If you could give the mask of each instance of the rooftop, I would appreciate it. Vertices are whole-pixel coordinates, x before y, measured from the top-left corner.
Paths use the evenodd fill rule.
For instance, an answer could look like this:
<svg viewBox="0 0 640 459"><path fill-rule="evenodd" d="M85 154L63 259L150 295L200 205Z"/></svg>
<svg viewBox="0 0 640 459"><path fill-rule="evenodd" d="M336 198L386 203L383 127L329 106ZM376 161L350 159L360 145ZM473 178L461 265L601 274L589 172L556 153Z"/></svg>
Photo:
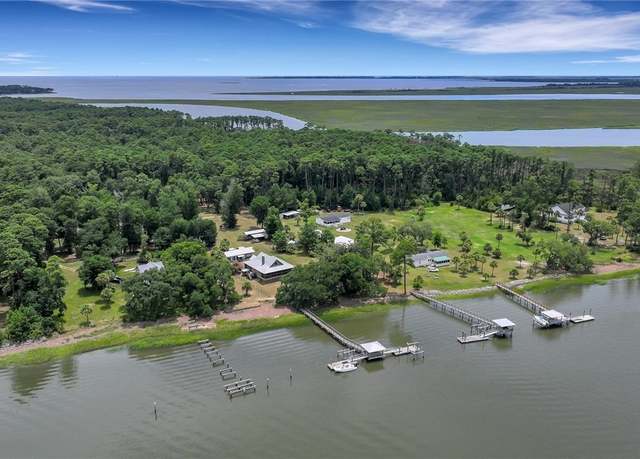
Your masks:
<svg viewBox="0 0 640 459"><path fill-rule="evenodd" d="M266 235L266 230L264 229L254 229L256 230L251 230L244 232L244 235L247 236L251 236L265 233Z"/></svg>
<svg viewBox="0 0 640 459"><path fill-rule="evenodd" d="M266 274L274 273L294 269L293 265L277 257L261 252L251 257L247 262L246 260L245 265L261 273Z"/></svg>
<svg viewBox="0 0 640 459"><path fill-rule="evenodd" d="M254 249L251 247L240 247L238 248L232 248L229 250L224 252L225 257L230 258L234 257L243 256L254 253Z"/></svg>
<svg viewBox="0 0 640 459"><path fill-rule="evenodd" d="M384 352L386 349L380 342L376 341L371 341L373 342L361 343L361 347L368 353Z"/></svg>
<svg viewBox="0 0 640 459"><path fill-rule="evenodd" d="M496 319L492 321L496 325L501 328L508 328L515 327L515 323L506 318L499 318L501 319Z"/></svg>
<svg viewBox="0 0 640 459"><path fill-rule="evenodd" d="M350 246L354 244L354 240L350 238L343 236L336 236L334 240L334 244L337 245L346 246Z"/></svg>
<svg viewBox="0 0 640 459"><path fill-rule="evenodd" d="M545 310L541 312L541 315L545 317L550 319L561 320L565 318L564 314L558 311L553 309L548 309L550 310Z"/></svg>
<svg viewBox="0 0 640 459"><path fill-rule="evenodd" d="M151 262L140 264L136 267L136 271L140 274L153 269L162 270L164 269L164 265L162 261L151 261Z"/></svg>

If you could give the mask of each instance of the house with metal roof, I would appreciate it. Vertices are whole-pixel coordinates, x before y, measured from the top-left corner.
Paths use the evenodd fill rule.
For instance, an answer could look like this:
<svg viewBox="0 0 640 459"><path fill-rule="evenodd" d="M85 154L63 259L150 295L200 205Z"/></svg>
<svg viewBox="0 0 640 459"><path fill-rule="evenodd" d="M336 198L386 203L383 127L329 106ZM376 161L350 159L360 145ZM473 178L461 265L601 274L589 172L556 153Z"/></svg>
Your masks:
<svg viewBox="0 0 640 459"><path fill-rule="evenodd" d="M289 211L288 211L280 213L280 217L283 219L290 219L297 218L302 213L298 210L291 210Z"/></svg>
<svg viewBox="0 0 640 459"><path fill-rule="evenodd" d="M254 229L256 230L251 230L244 232L244 239L247 240L254 240L254 241L258 240L263 240L267 238L267 234L265 229Z"/></svg>
<svg viewBox="0 0 640 459"><path fill-rule="evenodd" d="M137 265L136 270L137 274L141 274L147 271L156 269L157 270L164 270L164 265L162 261L153 261L146 263Z"/></svg>
<svg viewBox="0 0 640 459"><path fill-rule="evenodd" d="M260 252L245 262L245 269L248 269L251 275L261 280L272 280L277 278L290 272L294 267L293 265L277 257Z"/></svg>
<svg viewBox="0 0 640 459"><path fill-rule="evenodd" d="M564 224L585 221L587 209L581 204L569 203L558 203L550 207L550 211L557 221Z"/></svg>
<svg viewBox="0 0 640 459"><path fill-rule="evenodd" d="M442 250L432 250L420 253L411 256L411 260L414 267L421 267L434 265L437 266L444 266L448 265L451 261L449 256L447 252Z"/></svg>
<svg viewBox="0 0 640 459"><path fill-rule="evenodd" d="M315 222L319 225L327 227L334 226L338 226L352 222L351 221L351 213L347 212L341 212L337 213L333 213L317 217Z"/></svg>
<svg viewBox="0 0 640 459"><path fill-rule="evenodd" d="M236 248L232 248L224 252L225 257L230 261L243 261L249 258L254 255L255 251L252 247L240 247Z"/></svg>

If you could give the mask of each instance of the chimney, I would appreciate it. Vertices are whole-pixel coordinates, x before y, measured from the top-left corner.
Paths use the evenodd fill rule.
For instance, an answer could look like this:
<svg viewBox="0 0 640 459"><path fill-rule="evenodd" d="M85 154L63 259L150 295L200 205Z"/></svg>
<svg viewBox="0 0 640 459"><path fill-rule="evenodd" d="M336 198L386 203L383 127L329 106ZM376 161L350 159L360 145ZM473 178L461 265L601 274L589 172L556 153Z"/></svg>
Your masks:
<svg viewBox="0 0 640 459"><path fill-rule="evenodd" d="M265 263L265 257L266 256L262 255L262 265L266 264Z"/></svg>

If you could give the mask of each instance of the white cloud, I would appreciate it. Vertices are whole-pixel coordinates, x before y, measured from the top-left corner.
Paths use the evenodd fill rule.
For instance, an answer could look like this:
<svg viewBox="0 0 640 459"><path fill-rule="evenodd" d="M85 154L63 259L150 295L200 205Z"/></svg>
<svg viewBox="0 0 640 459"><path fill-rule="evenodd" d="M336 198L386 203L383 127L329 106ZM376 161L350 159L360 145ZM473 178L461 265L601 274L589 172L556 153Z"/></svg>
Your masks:
<svg viewBox="0 0 640 459"><path fill-rule="evenodd" d="M93 10L107 10L127 12L134 11L134 9L125 5L114 2L107 2L95 0L37 0L39 1L57 6L66 9L77 12L89 12Z"/></svg>
<svg viewBox="0 0 640 459"><path fill-rule="evenodd" d="M5 53L0 53L0 63L13 64L13 65L24 64L35 63L34 56L28 53L20 52L9 52Z"/></svg>
<svg viewBox="0 0 640 459"><path fill-rule="evenodd" d="M471 53L577 52L590 51L631 50L640 49L640 12L610 13L580 0L546 0L525 2L484 0L464 2L453 0L397 0L389 1L359 2L355 9L355 27L368 31L388 34L432 46L444 47Z"/></svg>
<svg viewBox="0 0 640 459"><path fill-rule="evenodd" d="M617 63L640 63L640 55L629 55L625 56L620 56L614 57L610 59L603 59L583 60L573 61L572 64L594 64Z"/></svg>
<svg viewBox="0 0 640 459"><path fill-rule="evenodd" d="M295 15L303 15L311 13L316 9L318 2L313 0L172 0L176 3L193 6L215 8L244 9L250 9L267 12L274 12Z"/></svg>

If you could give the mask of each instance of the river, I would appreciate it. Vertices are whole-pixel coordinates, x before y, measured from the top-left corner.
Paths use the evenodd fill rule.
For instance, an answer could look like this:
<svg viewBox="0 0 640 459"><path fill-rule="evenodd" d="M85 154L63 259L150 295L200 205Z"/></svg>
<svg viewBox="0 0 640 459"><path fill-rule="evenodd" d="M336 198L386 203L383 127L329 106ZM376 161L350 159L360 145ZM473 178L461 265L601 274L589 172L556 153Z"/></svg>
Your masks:
<svg viewBox="0 0 640 459"><path fill-rule="evenodd" d="M497 81L473 77L405 78L271 78L233 77L116 77L30 76L18 77L0 76L0 85L19 84L53 88L56 93L48 95L37 95L33 97L69 97L87 99L168 99L249 100L584 100L603 99L607 100L630 99L640 99L640 94L525 94L469 95L299 95L252 94L248 93L350 90L425 89L496 87L523 87L544 85L546 81Z"/></svg>
<svg viewBox="0 0 640 459"><path fill-rule="evenodd" d="M424 362L395 357L365 365L352 374L330 374L325 363L334 360L338 346L314 326L259 333L221 344L223 354L241 374L259 382L259 392L231 401L223 394L223 383L196 346L134 352L121 348L93 352L41 365L0 370L0 427L3 457L122 457L401 458L405 457L472 458L636 458L639 450L640 400L640 354L636 343L640 332L640 278L599 285L562 288L536 297L564 312L582 313L584 308L592 308L597 321L564 329L533 330L530 315L500 295L454 302L491 318L506 316L518 324L513 339L460 346L454 338L464 325L419 303L345 320L335 325L344 333L359 340L377 339L389 345L418 339L427 351ZM153 417L153 401L158 405L158 420ZM289 368L293 369L293 383L289 382ZM264 381L272 379L268 394Z"/></svg>

